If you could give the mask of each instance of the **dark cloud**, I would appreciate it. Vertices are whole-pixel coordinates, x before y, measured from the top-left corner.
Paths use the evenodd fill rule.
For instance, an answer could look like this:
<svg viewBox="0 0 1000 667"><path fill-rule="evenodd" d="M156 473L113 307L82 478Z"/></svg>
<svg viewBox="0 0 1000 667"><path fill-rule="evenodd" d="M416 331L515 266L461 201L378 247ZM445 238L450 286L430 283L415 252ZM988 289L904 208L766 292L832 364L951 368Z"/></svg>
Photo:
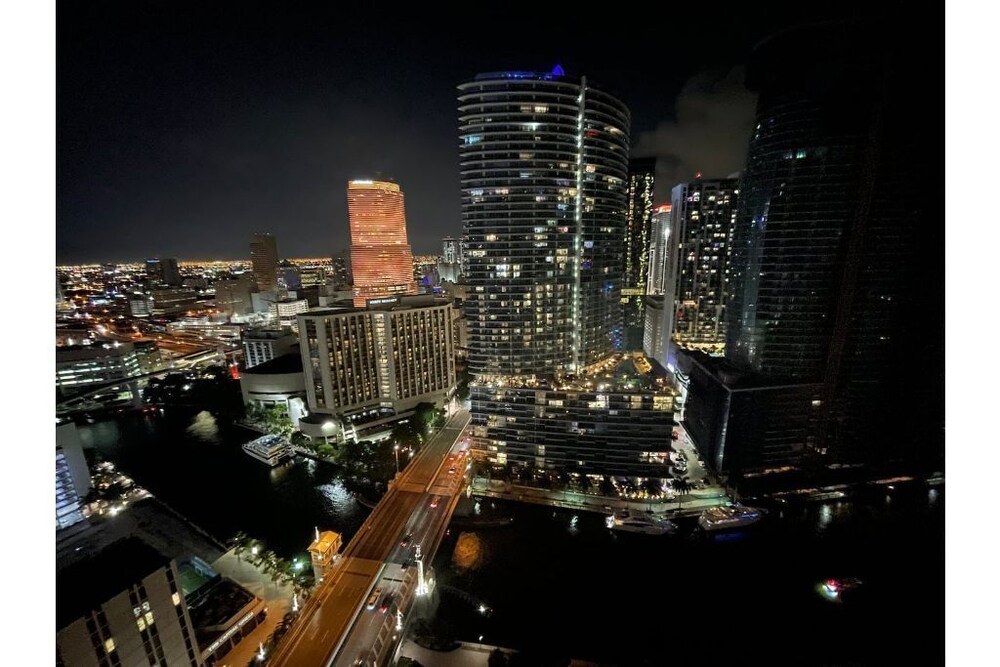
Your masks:
<svg viewBox="0 0 1000 667"><path fill-rule="evenodd" d="M700 73L688 81L677 98L674 117L659 124L655 130L641 133L634 154L645 156L655 155L657 159L657 198L662 201L668 200L670 190L674 185L693 179L696 173L701 172L704 178L724 177L743 169L750 135L754 122L756 95L744 87L744 71L742 67L736 67L725 73Z"/></svg>

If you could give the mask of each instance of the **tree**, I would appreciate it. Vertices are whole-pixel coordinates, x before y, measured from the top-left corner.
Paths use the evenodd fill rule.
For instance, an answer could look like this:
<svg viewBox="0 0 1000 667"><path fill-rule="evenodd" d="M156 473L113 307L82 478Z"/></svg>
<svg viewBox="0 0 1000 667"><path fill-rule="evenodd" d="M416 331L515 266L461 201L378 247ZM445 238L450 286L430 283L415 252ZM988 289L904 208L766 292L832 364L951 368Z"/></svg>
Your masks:
<svg viewBox="0 0 1000 667"><path fill-rule="evenodd" d="M578 481L579 486L580 490L584 492L588 492L592 487L592 482L588 475L584 474L580 474Z"/></svg>
<svg viewBox="0 0 1000 667"><path fill-rule="evenodd" d="M430 430L436 418L437 411L433 403L421 402L414 409L413 416L410 421L415 423L415 428L421 436L425 436Z"/></svg>
<svg viewBox="0 0 1000 667"><path fill-rule="evenodd" d="M316 446L315 450L318 456L325 458L328 458L333 456L335 452L335 448L331 445L326 443L321 443Z"/></svg>
<svg viewBox="0 0 1000 667"><path fill-rule="evenodd" d="M642 485L643 490L652 495L654 495L662 493L662 480L655 478L646 478Z"/></svg>
<svg viewBox="0 0 1000 667"><path fill-rule="evenodd" d="M421 433L417 429L411 421L397 423L392 429L391 436L394 442L401 447L416 447L421 443L422 439Z"/></svg>
<svg viewBox="0 0 1000 667"><path fill-rule="evenodd" d="M604 476L600 484L599 488L601 495L606 496L616 496L617 492L616 488L611 480L608 476Z"/></svg>

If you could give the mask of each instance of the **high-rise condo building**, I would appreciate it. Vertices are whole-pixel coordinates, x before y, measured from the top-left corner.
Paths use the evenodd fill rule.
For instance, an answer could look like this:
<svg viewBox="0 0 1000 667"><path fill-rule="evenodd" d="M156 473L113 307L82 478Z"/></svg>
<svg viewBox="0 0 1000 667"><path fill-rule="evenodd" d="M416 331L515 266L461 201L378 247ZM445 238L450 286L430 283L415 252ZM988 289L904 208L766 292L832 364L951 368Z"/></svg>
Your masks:
<svg viewBox="0 0 1000 667"><path fill-rule="evenodd" d="M725 340L725 300L728 284L730 240L735 220L738 183L736 179L700 180L678 185L672 191L671 226L675 231L669 251L665 274L671 283L667 291L673 298L672 321L666 334L683 346L722 348Z"/></svg>
<svg viewBox="0 0 1000 667"><path fill-rule="evenodd" d="M417 287L414 279L412 251L408 241L405 216L404 195L397 183L367 180L353 180L348 183L347 196L351 238L351 258L355 307L364 307L368 299L417 294Z"/></svg>
<svg viewBox="0 0 1000 667"><path fill-rule="evenodd" d="M661 370L642 357L623 357L622 286L628 202L629 111L621 101L584 79L569 78L559 66L550 73L504 72L481 74L458 87L462 197L468 291L469 362L476 379L472 384L472 419L476 456L497 464L514 464L534 469L559 469L575 473L665 476L674 395Z"/></svg>
<svg viewBox="0 0 1000 667"><path fill-rule="evenodd" d="M620 348L622 329L620 297L627 202L626 184L629 146L629 111L622 102L583 79L570 79L558 68L551 73L505 72L482 74L458 87L463 224L465 229L471 369L477 374L530 375L581 371Z"/></svg>
<svg viewBox="0 0 1000 667"><path fill-rule="evenodd" d="M252 237L250 245L253 276L259 292L267 292L276 290L277 286L278 253L275 237L268 233L257 233Z"/></svg>
<svg viewBox="0 0 1000 667"><path fill-rule="evenodd" d="M689 429L708 460L723 471L747 475L792 468L843 472L858 464L884 469L936 465L943 450L943 228L940 199L926 196L927 184L942 181L941 138L941 110L924 98L944 81L932 47L935 28L922 24L904 34L884 30L884 26L835 24L787 31L760 44L748 70L748 85L759 92L756 123L741 184L732 248L725 369L702 360L705 392L692 380L687 403ZM730 396L766 385L795 388L737 413Z"/></svg>
<svg viewBox="0 0 1000 667"><path fill-rule="evenodd" d="M642 350L645 315L645 302L653 228L652 222L656 158L636 158L629 161L628 182L628 206L627 210L624 254L625 264L623 275L621 303L623 307L624 341L625 348L629 350Z"/></svg>
<svg viewBox="0 0 1000 667"><path fill-rule="evenodd" d="M667 292L666 267L666 259L668 252L671 233L671 204L667 203L655 207L652 216L652 229L649 253L647 287L647 295L663 295Z"/></svg>
<svg viewBox="0 0 1000 667"><path fill-rule="evenodd" d="M462 240L451 237L445 237L442 241L442 260L447 264L461 264L463 258L462 245Z"/></svg>

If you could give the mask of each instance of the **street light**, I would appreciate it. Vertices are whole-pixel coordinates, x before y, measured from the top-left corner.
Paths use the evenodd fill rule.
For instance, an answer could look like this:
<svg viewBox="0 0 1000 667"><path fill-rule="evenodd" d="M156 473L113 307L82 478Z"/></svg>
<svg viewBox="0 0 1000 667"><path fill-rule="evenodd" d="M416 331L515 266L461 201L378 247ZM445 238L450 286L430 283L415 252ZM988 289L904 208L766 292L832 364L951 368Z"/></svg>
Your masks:
<svg viewBox="0 0 1000 667"><path fill-rule="evenodd" d="M397 444L395 445L394 446L394 450L396 469L396 473L398 476L399 472L399 445Z"/></svg>

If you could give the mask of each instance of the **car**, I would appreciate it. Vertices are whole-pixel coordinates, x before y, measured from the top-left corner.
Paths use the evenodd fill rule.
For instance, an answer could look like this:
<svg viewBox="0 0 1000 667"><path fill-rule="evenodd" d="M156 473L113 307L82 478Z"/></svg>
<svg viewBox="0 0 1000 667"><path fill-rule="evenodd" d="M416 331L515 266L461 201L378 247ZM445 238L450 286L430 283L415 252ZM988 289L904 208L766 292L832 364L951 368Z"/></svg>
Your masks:
<svg viewBox="0 0 1000 667"><path fill-rule="evenodd" d="M434 509L438 506L439 502L439 497L435 496L432 500L430 504L430 508Z"/></svg>
<svg viewBox="0 0 1000 667"><path fill-rule="evenodd" d="M375 609L382 594L383 590L381 587L377 587L372 593L369 597L367 601L366 608L370 611Z"/></svg>
<svg viewBox="0 0 1000 667"><path fill-rule="evenodd" d="M383 599L381 604L379 607L379 612L385 614L388 610L392 600L392 594L387 594Z"/></svg>
<svg viewBox="0 0 1000 667"><path fill-rule="evenodd" d="M453 466L454 467L450 467L448 471L448 474L455 474L456 470L457 469Z"/></svg>
<svg viewBox="0 0 1000 667"><path fill-rule="evenodd" d="M409 546L412 540L412 534L408 534L401 540L400 545L400 547L405 547Z"/></svg>

